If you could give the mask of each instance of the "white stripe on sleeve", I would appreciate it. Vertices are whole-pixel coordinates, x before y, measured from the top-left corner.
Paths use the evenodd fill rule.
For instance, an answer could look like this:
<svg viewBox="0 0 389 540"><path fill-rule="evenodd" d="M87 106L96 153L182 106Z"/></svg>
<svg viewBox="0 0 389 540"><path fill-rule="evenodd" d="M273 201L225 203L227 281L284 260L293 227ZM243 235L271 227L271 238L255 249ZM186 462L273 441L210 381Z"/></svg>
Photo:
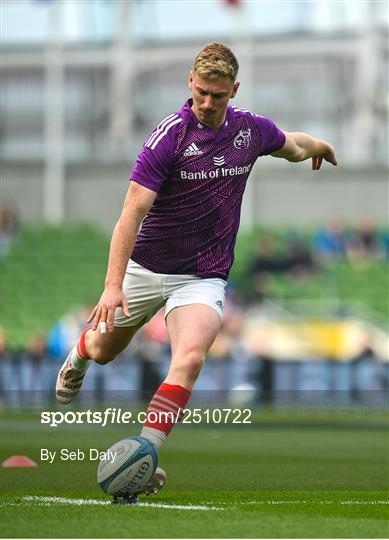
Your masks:
<svg viewBox="0 0 389 540"><path fill-rule="evenodd" d="M155 131L151 134L149 138L146 142L145 144L146 146L150 146L155 139L161 132L169 121L173 119L179 117L175 114L171 114L162 121L157 127Z"/></svg>
<svg viewBox="0 0 389 540"><path fill-rule="evenodd" d="M181 122L182 122L182 118L178 118L166 125L164 129L161 134L157 137L151 145L146 145L149 147L153 150L154 150L160 141L168 132L173 126Z"/></svg>

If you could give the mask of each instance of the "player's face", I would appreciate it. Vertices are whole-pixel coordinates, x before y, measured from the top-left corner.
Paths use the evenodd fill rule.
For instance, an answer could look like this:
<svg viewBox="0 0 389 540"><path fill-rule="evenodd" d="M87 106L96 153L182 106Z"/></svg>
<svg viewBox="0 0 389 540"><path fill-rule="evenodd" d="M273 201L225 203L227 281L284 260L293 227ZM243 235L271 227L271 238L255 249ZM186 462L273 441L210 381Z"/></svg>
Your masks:
<svg viewBox="0 0 389 540"><path fill-rule="evenodd" d="M234 82L228 77L209 80L201 78L195 73L191 71L189 77L189 87L192 91L193 103L192 109L198 119L204 124L214 129L218 129L224 121L229 100L235 96L239 86L239 82Z"/></svg>

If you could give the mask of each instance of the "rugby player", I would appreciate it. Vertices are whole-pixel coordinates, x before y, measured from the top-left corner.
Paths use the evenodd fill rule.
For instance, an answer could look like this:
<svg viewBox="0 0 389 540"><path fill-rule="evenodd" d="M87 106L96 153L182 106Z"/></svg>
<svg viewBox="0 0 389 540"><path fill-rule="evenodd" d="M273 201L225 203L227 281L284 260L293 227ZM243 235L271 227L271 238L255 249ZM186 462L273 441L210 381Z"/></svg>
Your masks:
<svg viewBox="0 0 389 540"><path fill-rule="evenodd" d="M320 170L323 160L337 166L334 150L330 143L300 132L289 133L282 130L270 119L229 104L239 90L237 59L229 48L219 43L211 43L204 46L195 59L187 81L192 95L179 111L166 117L147 138L132 170L130 183L122 211L112 236L104 292L89 317L90 328L85 329L61 368L56 384L56 397L63 404L75 400L91 360L102 365L111 362L128 345L137 331L163 306L171 345L171 363L165 379L151 401L147 412L171 412L179 415L186 405L209 350L220 328L224 303L226 282L234 257L234 246L239 226L242 198L248 178L258 157L268 155L294 162L312 159L312 170ZM160 448L175 423L161 417L156 423L154 413L153 420L147 419L140 434ZM165 477L162 473L151 486L151 491L157 491L164 485Z"/></svg>

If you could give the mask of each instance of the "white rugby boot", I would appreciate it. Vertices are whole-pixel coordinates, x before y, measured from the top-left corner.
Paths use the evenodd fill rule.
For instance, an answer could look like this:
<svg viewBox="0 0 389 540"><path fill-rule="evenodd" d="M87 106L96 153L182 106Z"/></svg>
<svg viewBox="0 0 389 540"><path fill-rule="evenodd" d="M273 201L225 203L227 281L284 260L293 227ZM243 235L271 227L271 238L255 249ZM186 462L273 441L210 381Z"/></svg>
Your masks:
<svg viewBox="0 0 389 540"><path fill-rule="evenodd" d="M148 495L157 493L165 486L167 478L166 473L161 467L157 467L155 473L147 484L139 491L133 494L125 496L114 496L111 504L123 504L136 505L140 503L138 496L143 494Z"/></svg>
<svg viewBox="0 0 389 540"><path fill-rule="evenodd" d="M157 493L165 486L167 478L166 472L161 468L157 467L154 474L150 480L141 491L137 493L137 495L144 494L148 495Z"/></svg>
<svg viewBox="0 0 389 540"><path fill-rule="evenodd" d="M90 360L84 360L79 358L77 354L77 345L70 352L59 372L56 383L56 397L59 402L63 404L69 404L76 398L80 391L85 374L90 364Z"/></svg>

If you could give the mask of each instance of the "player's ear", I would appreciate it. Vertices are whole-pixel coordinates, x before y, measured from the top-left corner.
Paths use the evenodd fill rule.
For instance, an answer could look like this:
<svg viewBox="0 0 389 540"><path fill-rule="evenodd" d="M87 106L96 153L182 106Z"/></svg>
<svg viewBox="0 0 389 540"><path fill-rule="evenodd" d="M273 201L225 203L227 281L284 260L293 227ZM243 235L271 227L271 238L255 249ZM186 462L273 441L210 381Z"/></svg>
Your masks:
<svg viewBox="0 0 389 540"><path fill-rule="evenodd" d="M240 82L236 81L233 86L232 95L231 93L231 98L234 98L236 95L240 85Z"/></svg>
<svg viewBox="0 0 389 540"><path fill-rule="evenodd" d="M192 70L189 72L188 85L188 86L191 91L193 90L194 74Z"/></svg>

